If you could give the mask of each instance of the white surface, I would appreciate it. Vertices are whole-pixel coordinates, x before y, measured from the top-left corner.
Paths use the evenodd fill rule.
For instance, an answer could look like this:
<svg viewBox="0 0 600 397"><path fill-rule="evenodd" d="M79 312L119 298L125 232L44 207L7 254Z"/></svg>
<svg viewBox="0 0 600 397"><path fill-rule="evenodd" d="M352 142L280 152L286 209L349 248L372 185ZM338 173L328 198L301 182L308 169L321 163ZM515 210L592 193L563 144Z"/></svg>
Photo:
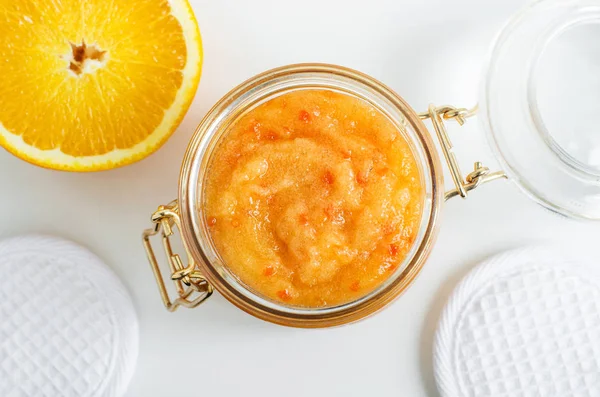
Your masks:
<svg viewBox="0 0 600 397"><path fill-rule="evenodd" d="M462 280L452 294L443 312L436 334L434 349L434 371L439 390L443 397L524 397L528 396L561 397L591 397L600 395L600 268L596 259L580 258L550 245L512 250L495 256L481 263Z"/></svg>
<svg viewBox="0 0 600 397"><path fill-rule="evenodd" d="M0 395L7 397L60 396L69 397L119 397L123 395L134 372L138 349L138 325L130 296L114 273L92 253L72 242L48 236L30 235L0 240Z"/></svg>
<svg viewBox="0 0 600 397"><path fill-rule="evenodd" d="M197 97L178 131L162 149L144 161L122 169L93 174L69 174L35 168L0 150L0 238L26 232L46 232L73 239L90 248L115 270L131 291L139 314L141 336L138 366L127 397L152 397L225 396L296 397L310 395L399 397L437 396L432 369L432 347L434 330L447 296L459 280L478 260L505 249L547 239L599 248L600 224L581 223L559 217L530 202L515 186L502 181L481 187L465 201L454 199L446 205L441 216L442 227L435 249L414 285L394 304L370 319L350 326L325 330L289 329L265 323L241 312L217 295L200 308L169 313L164 310L140 241L141 230L149 226L150 212L176 197L180 164L186 145L197 124L211 105L237 83L265 69L293 62L308 61L332 62L361 70L388 84L419 110L425 109L429 102L470 106L477 101L479 74L492 39L506 20L523 4L523 0L483 1L470 0L354 1L307 0L300 2L255 0L251 1L193 1L204 41L205 63ZM463 170L468 170L475 159L495 165L477 121L469 122L463 129L452 126L451 132Z"/></svg>

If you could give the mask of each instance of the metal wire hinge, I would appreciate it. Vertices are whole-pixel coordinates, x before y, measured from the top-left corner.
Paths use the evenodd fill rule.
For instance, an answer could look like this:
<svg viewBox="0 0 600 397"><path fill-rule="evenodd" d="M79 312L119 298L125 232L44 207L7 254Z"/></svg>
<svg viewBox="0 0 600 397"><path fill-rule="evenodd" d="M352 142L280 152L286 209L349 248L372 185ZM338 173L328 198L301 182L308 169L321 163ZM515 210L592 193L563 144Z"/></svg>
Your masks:
<svg viewBox="0 0 600 397"><path fill-rule="evenodd" d="M174 234L173 227L181 228L177 200L166 206L159 206L158 210L153 214L151 219L154 224L153 228L144 231L142 237L144 246L160 292L161 297L166 308L170 311L174 311L180 306L191 308L201 305L213 292L213 288L197 269L194 261L184 241L183 245L187 255L188 265L184 265L179 254L174 253L171 245L170 238ZM160 233L170 270L171 279L174 283L178 297L173 302L170 298L157 260L151 242L151 237Z"/></svg>
<svg viewBox="0 0 600 397"><path fill-rule="evenodd" d="M468 192L483 184L497 179L506 178L506 174L502 171L492 172L480 162L475 162L473 171L464 178L459 166L454 152L452 143L445 127L444 120L456 120L462 126L468 118L473 116L477 113L478 105L471 109L461 108L457 108L450 106L444 106L438 107L430 105L427 112L420 113L419 116L422 120L431 119L433 126L442 148L443 153L451 173L456 188L445 193L445 201L456 196L467 197Z"/></svg>

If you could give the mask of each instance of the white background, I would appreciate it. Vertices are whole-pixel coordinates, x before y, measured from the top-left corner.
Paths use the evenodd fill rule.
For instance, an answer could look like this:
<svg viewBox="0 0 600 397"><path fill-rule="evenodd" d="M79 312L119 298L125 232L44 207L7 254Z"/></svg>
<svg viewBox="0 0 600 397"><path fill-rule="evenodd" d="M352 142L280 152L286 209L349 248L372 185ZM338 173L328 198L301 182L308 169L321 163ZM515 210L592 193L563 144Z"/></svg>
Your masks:
<svg viewBox="0 0 600 397"><path fill-rule="evenodd" d="M497 182L480 188L465 201L455 199L445 205L438 243L416 282L396 303L372 318L353 325L327 330L290 329L262 322L236 309L217 294L201 307L172 314L164 310L142 248L140 234L149 224L149 215L158 206L176 197L180 163L192 132L210 106L236 84L268 68L296 62L329 62L351 67L371 75L392 87L420 112L430 103L470 106L476 103L483 64L495 35L510 16L522 6L524 0L480 1L475 0L351 1L304 0L192 1L204 41L205 60L201 83L195 101L178 131L162 149L142 162L121 169L93 174L60 173L31 166L0 150L0 238L36 231L70 238L90 248L115 270L132 294L139 316L141 332L139 363L127 396L159 397L214 396L437 396L432 370L432 343L435 327L446 298L461 277L481 259L505 249L539 241L553 241L594 247L600 240L600 225L563 219L532 203L510 182ZM451 132L464 170L476 159L496 166L477 121L470 121L464 128L452 127Z"/></svg>

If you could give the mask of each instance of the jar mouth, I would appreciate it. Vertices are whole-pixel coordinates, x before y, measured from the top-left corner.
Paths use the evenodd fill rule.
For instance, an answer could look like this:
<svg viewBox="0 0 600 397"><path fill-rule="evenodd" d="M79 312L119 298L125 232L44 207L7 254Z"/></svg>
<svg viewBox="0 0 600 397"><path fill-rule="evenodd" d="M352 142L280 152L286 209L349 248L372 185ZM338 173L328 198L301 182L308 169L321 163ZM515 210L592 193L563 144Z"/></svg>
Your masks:
<svg viewBox="0 0 600 397"><path fill-rule="evenodd" d="M443 191L439 159L432 141L417 114L397 95L379 82L358 72L332 65L312 64L302 64L283 67L266 72L247 81L234 89L218 102L199 125L189 146L184 161L180 182L180 198L184 238L189 242L192 255L206 278L217 290L238 307L260 318L280 324L303 327L319 327L337 325L356 320L374 312L395 298L416 276L431 248L437 227L437 217ZM283 94L300 90L328 90L356 97L365 101L377 109L398 127L398 131L407 130L407 136L420 169L424 190L423 210L417 237L404 261L393 274L371 292L353 301L335 306L312 308L288 305L268 299L244 285L229 269L220 256L212 240L203 208L204 198L204 184L214 151L233 125L244 115L261 104Z"/></svg>

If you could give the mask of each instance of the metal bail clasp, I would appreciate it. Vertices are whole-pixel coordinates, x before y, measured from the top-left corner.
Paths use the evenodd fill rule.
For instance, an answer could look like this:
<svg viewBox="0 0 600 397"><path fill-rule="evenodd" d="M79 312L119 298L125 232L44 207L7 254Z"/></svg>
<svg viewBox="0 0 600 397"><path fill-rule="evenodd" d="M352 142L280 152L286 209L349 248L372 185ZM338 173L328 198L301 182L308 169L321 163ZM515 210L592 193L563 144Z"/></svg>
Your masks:
<svg viewBox="0 0 600 397"><path fill-rule="evenodd" d="M492 172L480 162L475 162L473 171L467 175L464 179L454 152L452 143L445 127L444 120L455 119L461 126L465 123L467 118L474 116L478 109L478 105L471 109L461 108L456 108L452 106L444 106L438 107L430 105L427 112L418 114L422 120L431 119L436 134L440 142L443 153L451 173L455 188L445 193L445 201L458 195L465 199L469 191L484 183L507 177L503 171Z"/></svg>
<svg viewBox="0 0 600 397"><path fill-rule="evenodd" d="M174 311L180 306L191 308L196 307L207 299L213 292L213 288L196 268L195 263L184 241L183 243L189 264L185 267L180 256L174 253L169 238L174 234L173 229L174 225L181 230L181 225L177 200L166 206L159 206L158 210L152 215L151 221L155 224L154 228L145 230L142 235L143 243L157 283L165 307L170 311ZM167 256L172 279L175 285L178 296L173 302L170 298L160 268L149 238L160 233L162 237L163 247Z"/></svg>

